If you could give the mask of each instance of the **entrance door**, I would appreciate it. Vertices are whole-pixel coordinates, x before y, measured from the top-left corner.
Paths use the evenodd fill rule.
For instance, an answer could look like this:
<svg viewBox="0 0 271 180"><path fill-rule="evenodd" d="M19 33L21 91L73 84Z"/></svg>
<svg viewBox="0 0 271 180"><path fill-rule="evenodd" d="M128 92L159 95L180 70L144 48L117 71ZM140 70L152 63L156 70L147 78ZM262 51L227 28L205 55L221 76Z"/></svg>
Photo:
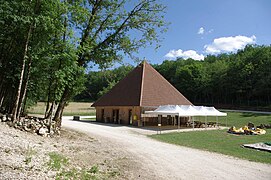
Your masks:
<svg viewBox="0 0 271 180"><path fill-rule="evenodd" d="M102 109L101 112L101 122L105 122L104 111L104 109Z"/></svg>
<svg viewBox="0 0 271 180"><path fill-rule="evenodd" d="M119 124L119 109L113 109L113 123L117 124L118 122Z"/></svg>
<svg viewBox="0 0 271 180"><path fill-rule="evenodd" d="M130 108L129 111L128 116L129 120L128 118L128 124L131 125L132 125L133 118L132 117L132 110Z"/></svg>

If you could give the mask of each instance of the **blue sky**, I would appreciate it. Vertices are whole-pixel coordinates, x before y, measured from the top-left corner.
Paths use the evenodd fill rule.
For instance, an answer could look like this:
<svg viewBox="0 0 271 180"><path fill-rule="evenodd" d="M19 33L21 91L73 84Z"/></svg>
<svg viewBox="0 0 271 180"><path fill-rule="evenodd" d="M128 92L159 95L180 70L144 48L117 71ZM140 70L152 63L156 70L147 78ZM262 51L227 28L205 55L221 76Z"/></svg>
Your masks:
<svg viewBox="0 0 271 180"><path fill-rule="evenodd" d="M220 52L227 52L242 46L243 44L252 43L270 45L271 43L271 0L164 0L163 2L167 7L166 20L170 22L168 32L162 35L164 39L161 45L162 45L156 52L153 47L141 49L138 55L141 59L145 58L152 63L160 63L166 59L173 59L175 58L164 57L172 50L179 50L186 51L191 50L195 51L199 54L206 55L211 52L206 50L203 46L216 45L221 48L221 44L236 46L235 48L226 47L221 49L228 49ZM223 39L220 39L220 47L218 43L212 44L215 40L223 37L227 37ZM179 55L183 55L185 58L185 53L179 53ZM200 28L204 30L204 31L199 32Z"/></svg>
<svg viewBox="0 0 271 180"><path fill-rule="evenodd" d="M195 59L202 59L208 54L215 54L223 52L233 52L244 47L247 44L271 45L271 0L161 0L161 2L167 6L166 21L171 23L167 32L162 34L163 40L160 47L157 51L152 47L148 47L140 50L137 56L142 59L146 59L151 63L160 64L166 59L176 59L176 57L181 57L185 58L192 57ZM124 60L125 63L130 63L134 65L133 61L126 57Z"/></svg>

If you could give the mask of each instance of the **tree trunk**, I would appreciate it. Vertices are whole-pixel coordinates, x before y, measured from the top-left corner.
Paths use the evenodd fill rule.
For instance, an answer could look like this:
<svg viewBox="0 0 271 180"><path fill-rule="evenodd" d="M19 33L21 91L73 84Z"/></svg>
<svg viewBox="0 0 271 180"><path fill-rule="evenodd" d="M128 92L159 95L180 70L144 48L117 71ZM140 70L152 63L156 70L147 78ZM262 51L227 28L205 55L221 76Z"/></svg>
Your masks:
<svg viewBox="0 0 271 180"><path fill-rule="evenodd" d="M1 112L2 103L3 105L4 96L2 96L0 102L0 110Z"/></svg>
<svg viewBox="0 0 271 180"><path fill-rule="evenodd" d="M58 106L54 117L53 119L56 123L56 127L61 127L62 115L64 108L66 103L69 98L70 94L69 89L67 86L65 89L65 91L64 91Z"/></svg>
<svg viewBox="0 0 271 180"><path fill-rule="evenodd" d="M49 110L50 102L48 97L48 99L46 103L46 108L44 116L45 120L47 118L50 111Z"/></svg>
<svg viewBox="0 0 271 180"><path fill-rule="evenodd" d="M22 113L25 113L26 111L26 107L27 97L27 93L26 93L24 102L23 103Z"/></svg>
<svg viewBox="0 0 271 180"><path fill-rule="evenodd" d="M52 104L51 109L51 113L49 117L49 133L51 133L52 125L52 117L54 109L55 101L53 101Z"/></svg>
<svg viewBox="0 0 271 180"><path fill-rule="evenodd" d="M49 105L50 107L51 93L51 84L50 82L48 89L48 95L46 96L48 96L46 105L45 116L44 114L46 120L46 117L47 119L49 112L50 114Z"/></svg>
<svg viewBox="0 0 271 180"><path fill-rule="evenodd" d="M23 58L22 69L21 71L19 84L17 93L15 102L12 112L12 121L17 121L17 114L18 116L17 112L19 108L19 102L21 95L21 91L23 80L24 73L25 69L25 65L28 51L28 47L33 28L33 24L31 24L29 28L26 41L25 46Z"/></svg>
<svg viewBox="0 0 271 180"><path fill-rule="evenodd" d="M48 108L48 109L45 115L45 119L46 119L50 118L53 114L54 107L55 105L55 101L53 101L49 109L49 107ZM49 102L48 101L48 106L49 106Z"/></svg>
<svg viewBox="0 0 271 180"><path fill-rule="evenodd" d="M18 116L20 116L22 112L22 108L25 98L27 89L30 76L30 72L32 63L32 59L30 56L29 61L27 71L25 83L25 85L23 89L23 93L20 101L18 113Z"/></svg>
<svg viewBox="0 0 271 180"><path fill-rule="evenodd" d="M2 109L2 105L4 100L5 94L5 89L2 89L0 85L0 112Z"/></svg>
<svg viewBox="0 0 271 180"><path fill-rule="evenodd" d="M67 102L63 101L59 103L57 110L53 119L55 121L56 125L56 127L61 127L62 119L62 114L66 103Z"/></svg>

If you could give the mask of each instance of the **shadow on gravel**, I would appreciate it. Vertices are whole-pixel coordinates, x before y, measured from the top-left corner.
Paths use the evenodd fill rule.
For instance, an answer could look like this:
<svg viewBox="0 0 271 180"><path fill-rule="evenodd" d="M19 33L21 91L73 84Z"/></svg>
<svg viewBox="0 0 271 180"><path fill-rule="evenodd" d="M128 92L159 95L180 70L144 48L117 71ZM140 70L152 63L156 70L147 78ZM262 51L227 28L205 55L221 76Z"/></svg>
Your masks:
<svg viewBox="0 0 271 180"><path fill-rule="evenodd" d="M177 130L178 128L178 126L164 126L160 127L156 126L150 126L138 127L130 125L120 124L106 123L98 122L89 120L85 120L81 119L83 120L71 120L74 121L81 122L85 123L98 125L102 126L113 127L128 127L134 129L139 129L153 131L157 132L158 131L162 132L164 131L173 130ZM179 129L192 129L190 128L182 127Z"/></svg>

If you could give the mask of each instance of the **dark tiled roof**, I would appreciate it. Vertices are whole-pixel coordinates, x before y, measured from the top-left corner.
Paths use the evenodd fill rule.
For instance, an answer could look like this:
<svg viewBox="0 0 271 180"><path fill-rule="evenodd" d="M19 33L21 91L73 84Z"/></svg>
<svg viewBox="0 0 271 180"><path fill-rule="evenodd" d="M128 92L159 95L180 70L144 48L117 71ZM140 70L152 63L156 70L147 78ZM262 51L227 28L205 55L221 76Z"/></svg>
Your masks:
<svg viewBox="0 0 271 180"><path fill-rule="evenodd" d="M176 104L187 105L191 105L193 104L189 101L174 87L161 75L150 65L146 63L145 64L143 80L142 96L141 101L141 106L156 106L161 105Z"/></svg>
<svg viewBox="0 0 271 180"><path fill-rule="evenodd" d="M123 79L110 91L95 102L92 106L96 107L97 106L155 106L171 104L186 105L192 105L192 103L188 100L174 87L162 76L150 65L144 61L140 64Z"/></svg>

